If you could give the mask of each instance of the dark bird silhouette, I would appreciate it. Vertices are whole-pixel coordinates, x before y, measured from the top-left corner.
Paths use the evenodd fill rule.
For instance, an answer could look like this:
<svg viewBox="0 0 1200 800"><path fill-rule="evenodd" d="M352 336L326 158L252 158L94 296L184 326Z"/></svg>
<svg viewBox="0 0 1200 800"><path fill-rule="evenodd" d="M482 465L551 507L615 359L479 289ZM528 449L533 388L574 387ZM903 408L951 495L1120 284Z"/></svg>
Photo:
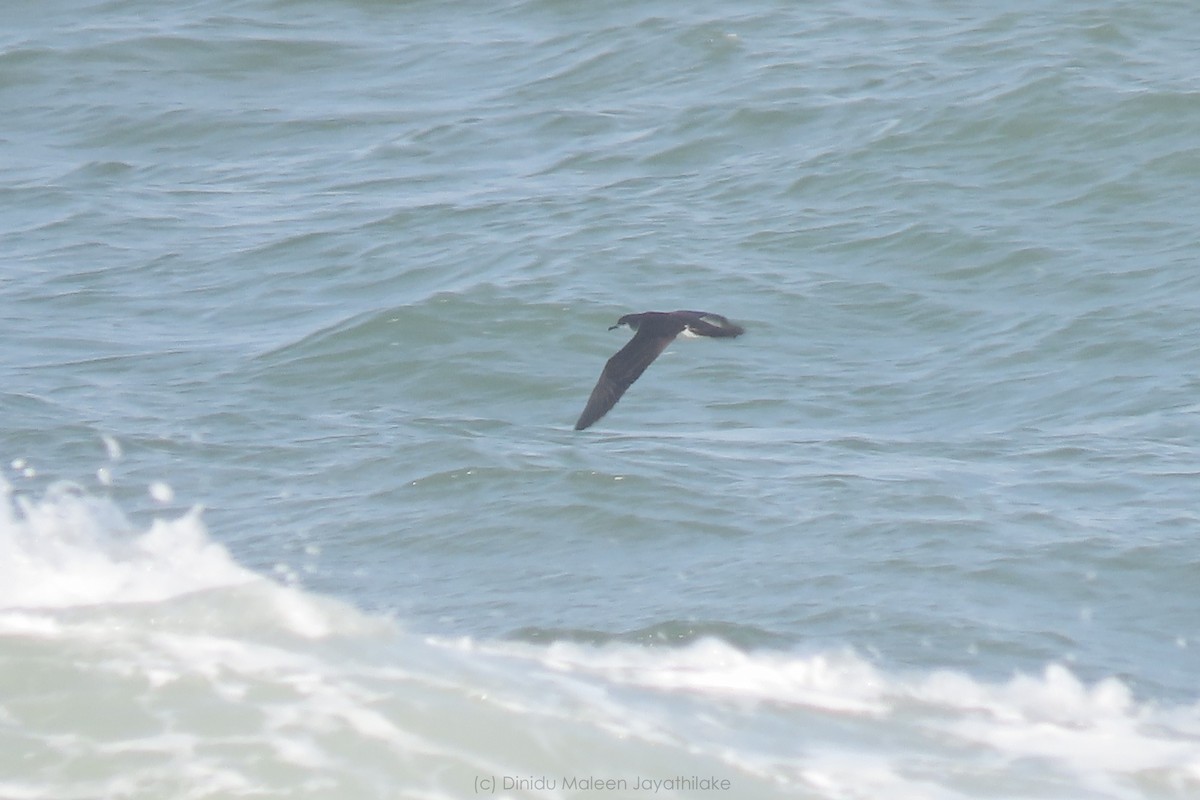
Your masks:
<svg viewBox="0 0 1200 800"><path fill-rule="evenodd" d="M609 331L626 324L636 332L632 339L608 361L581 415L575 425L575 430L583 430L604 416L616 403L630 386L679 334L724 338L737 337L745 330L721 315L704 312L682 310L673 312L646 312L623 315Z"/></svg>

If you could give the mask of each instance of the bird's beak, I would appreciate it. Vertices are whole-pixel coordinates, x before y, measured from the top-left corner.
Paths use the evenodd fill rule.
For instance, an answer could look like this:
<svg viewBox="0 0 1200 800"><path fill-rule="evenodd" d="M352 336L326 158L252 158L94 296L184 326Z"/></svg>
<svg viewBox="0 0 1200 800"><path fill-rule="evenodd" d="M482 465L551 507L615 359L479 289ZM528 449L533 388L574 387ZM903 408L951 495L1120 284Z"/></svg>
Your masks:
<svg viewBox="0 0 1200 800"><path fill-rule="evenodd" d="M611 326L607 329L611 331L620 327L620 323L615 325Z"/></svg>

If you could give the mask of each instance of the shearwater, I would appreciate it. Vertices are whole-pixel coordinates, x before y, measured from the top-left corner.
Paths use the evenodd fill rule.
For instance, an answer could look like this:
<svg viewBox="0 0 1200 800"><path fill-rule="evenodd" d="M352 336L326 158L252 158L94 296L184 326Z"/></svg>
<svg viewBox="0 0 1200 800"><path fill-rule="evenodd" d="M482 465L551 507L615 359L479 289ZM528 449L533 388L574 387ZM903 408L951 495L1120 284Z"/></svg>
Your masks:
<svg viewBox="0 0 1200 800"><path fill-rule="evenodd" d="M633 338L607 362L586 406L575 425L575 430L584 430L605 415L616 403L630 386L679 334L723 338L731 338L743 334L745 329L720 315L707 312L682 310L671 312L646 312L623 315L609 330L626 325L635 331Z"/></svg>

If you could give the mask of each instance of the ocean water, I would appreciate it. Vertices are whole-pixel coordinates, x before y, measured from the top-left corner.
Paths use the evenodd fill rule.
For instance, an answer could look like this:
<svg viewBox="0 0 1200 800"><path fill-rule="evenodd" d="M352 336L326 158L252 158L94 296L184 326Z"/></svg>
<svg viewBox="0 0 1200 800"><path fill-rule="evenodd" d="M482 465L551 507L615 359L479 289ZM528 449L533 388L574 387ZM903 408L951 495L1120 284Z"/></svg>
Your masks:
<svg viewBox="0 0 1200 800"><path fill-rule="evenodd" d="M65 0L6 9L0 60L0 798L930 798L1200 798L1200 201L1200 9L1189 3L570 3L554 0L445 4L375 0ZM736 341L677 340L602 421L583 433L571 429L605 361L629 336L606 328L627 312L680 308L720 312L748 328Z"/></svg>

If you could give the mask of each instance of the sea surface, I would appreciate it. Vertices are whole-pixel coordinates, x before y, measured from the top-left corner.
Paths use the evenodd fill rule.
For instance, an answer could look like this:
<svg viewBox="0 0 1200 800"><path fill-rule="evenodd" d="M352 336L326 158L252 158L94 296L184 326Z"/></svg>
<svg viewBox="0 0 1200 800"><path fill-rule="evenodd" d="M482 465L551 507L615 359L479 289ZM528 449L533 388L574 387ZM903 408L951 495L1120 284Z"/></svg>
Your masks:
<svg viewBox="0 0 1200 800"><path fill-rule="evenodd" d="M1192 2L651 2L300 0L57 0L6 6L0 42L0 791L2 800L289 798L806 798L815 800L1200 798L1200 6ZM606 329L625 313L676 308L720 312L748 329L738 340L677 340L601 422L581 433L571 429L605 363L630 334Z"/></svg>

